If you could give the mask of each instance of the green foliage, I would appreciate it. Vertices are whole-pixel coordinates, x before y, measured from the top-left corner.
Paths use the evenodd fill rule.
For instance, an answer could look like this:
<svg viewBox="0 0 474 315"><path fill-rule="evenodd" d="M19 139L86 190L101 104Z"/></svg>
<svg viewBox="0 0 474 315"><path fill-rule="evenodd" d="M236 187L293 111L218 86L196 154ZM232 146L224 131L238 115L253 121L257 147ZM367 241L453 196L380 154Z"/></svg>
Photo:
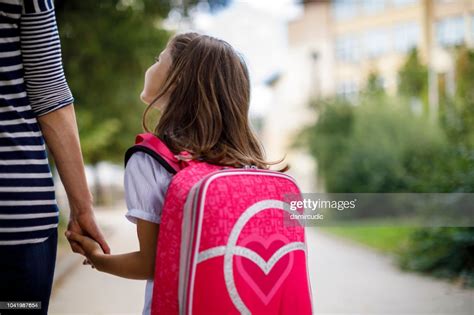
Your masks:
<svg viewBox="0 0 474 315"><path fill-rule="evenodd" d="M470 50L465 47L461 47L457 54L457 60L455 69L456 77L456 96L462 99L472 105L474 101L474 50Z"/></svg>
<svg viewBox="0 0 474 315"><path fill-rule="evenodd" d="M301 145L307 145L311 153L318 161L320 173L323 177L329 180L333 178L333 174L337 171L337 166L340 162L350 144L349 136L352 130L354 116L352 107L342 99L331 100L316 102L312 106L323 112L319 117L318 122L314 125L309 127L302 132L301 137L298 137Z"/></svg>
<svg viewBox="0 0 474 315"><path fill-rule="evenodd" d="M398 92L401 96L414 97L423 97L427 94L428 86L428 71L427 67L420 62L417 49L415 48L410 51L410 52L405 62L402 66L399 71L399 79Z"/></svg>
<svg viewBox="0 0 474 315"><path fill-rule="evenodd" d="M424 115L418 115L410 110L409 103L406 97L417 91L403 88L412 84L424 89L425 83L421 84L420 73L428 74L422 70L414 72L415 80L408 75L412 68L423 69L417 64L416 50L409 55L405 66L400 71L400 89L406 95L399 97L389 97L379 88L377 74L372 74L356 105L341 99L328 99L314 102L313 106L318 113L319 118L316 124L305 128L299 140L300 144L307 145L310 151L317 160L321 174L325 179L328 192L473 192L474 185L474 88L468 88L474 86L474 52L463 48L458 52L456 70L457 88L454 98L444 100L445 113L441 118L441 124L431 124Z"/></svg>
<svg viewBox="0 0 474 315"><path fill-rule="evenodd" d="M427 102L427 69L418 61L417 52L412 50L400 72L399 93L398 97L389 97L378 89L376 74L371 75L357 102L353 104L338 99L320 100L312 103L320 118L315 124L304 129L298 143L307 145L312 155L317 159L320 173L324 177L327 192L474 192L474 51L461 47L456 54L456 90L454 96L444 95L440 101L440 122L428 122L426 115L413 113L409 105L413 98ZM429 273L437 277L459 278L463 284L474 287L474 227L462 227L420 228L408 231L410 235L404 237L403 247L390 236L388 242L394 246L385 249L380 245L386 234L368 227L347 230L344 226L335 232L378 248L395 252L398 256L400 266L405 269Z"/></svg>
<svg viewBox="0 0 474 315"><path fill-rule="evenodd" d="M414 270L428 272L433 276L445 278L457 278L466 286L474 287L474 227L456 228L438 227L440 228L433 228L421 229L413 233L407 244L403 254L399 258L399 263L402 268L408 270Z"/></svg>
<svg viewBox="0 0 474 315"><path fill-rule="evenodd" d="M384 253L389 254L397 253L403 249L409 241L411 235L415 229L414 227L405 226L375 225L371 222L369 226L365 226L360 222L351 223L351 225L345 226L344 225L336 226L320 227L320 229L327 231L335 235L348 238L376 249Z"/></svg>
<svg viewBox="0 0 474 315"><path fill-rule="evenodd" d="M420 191L428 185L435 189L434 183L425 179L432 172L425 172L427 168L439 167L430 157L438 155L444 155L445 140L440 130L431 124L423 117L415 116L400 99L392 99L386 96L376 95L361 98L360 103L356 106L341 100L330 100L315 104L319 109L319 118L317 123L303 131L303 135L311 152L317 159L321 174L325 178L327 191L337 193L366 192L409 192Z"/></svg>
<svg viewBox="0 0 474 315"><path fill-rule="evenodd" d="M362 93L366 95L371 95L369 94L376 95L382 95L384 92L384 88L382 83L382 79L378 74L377 72L371 72L367 80L367 83L365 88L363 92Z"/></svg>
<svg viewBox="0 0 474 315"><path fill-rule="evenodd" d="M413 104L420 104L422 107L422 112L427 115L429 111L428 86L428 68L420 61L417 48L413 48L408 55L406 60L399 70L398 75L398 95L409 100Z"/></svg>
<svg viewBox="0 0 474 315"><path fill-rule="evenodd" d="M164 49L168 40L172 34L162 28L162 22L172 8L172 1L156 0L91 0L71 1L61 0L55 2L62 47L64 66L68 82L75 98L75 105L85 162L93 164L104 160L122 162L124 151L133 143L135 134L142 132L141 119L145 105L140 101L139 96L142 89L145 71L154 61L154 57ZM208 0L211 9L218 9L227 5L228 0ZM198 2L198 0L182 1L181 11L185 14Z"/></svg>
<svg viewBox="0 0 474 315"><path fill-rule="evenodd" d="M450 174L452 184L447 187L447 191L468 192L472 193L474 189L474 51L461 47L457 52L455 69L456 77L456 90L453 96L445 95L440 101L440 106L443 110L440 114L440 123L449 141L447 149L449 153L444 156L443 163L439 163L444 167L443 171L432 172L434 181L439 180L435 177L443 173ZM457 278L466 286L474 287L474 227L451 227L449 228L431 228L421 229L414 234L399 260L400 266L405 269L426 272L438 277Z"/></svg>
<svg viewBox="0 0 474 315"><path fill-rule="evenodd" d="M449 140L451 156L449 160L451 164L452 177L457 186L452 189L461 192L474 192L474 50L470 50L464 47L460 47L456 52L455 76L455 85L456 87L454 95L444 95L440 102L440 106L443 110L440 114L440 124L443 128Z"/></svg>
<svg viewBox="0 0 474 315"><path fill-rule="evenodd" d="M455 95L451 97L447 96L442 100L446 104L443 104L444 112L441 118L441 122L452 142L472 151L474 148L474 50L469 50L462 46L457 53L457 60L454 72L456 75L456 86Z"/></svg>
<svg viewBox="0 0 474 315"><path fill-rule="evenodd" d="M153 6L151 1L143 1L147 10L139 10L132 6L119 5L124 1L105 0L107 1L82 0L80 1L66 1L57 3L57 14L63 53L63 59L66 75L75 99L78 122L85 161L94 164L102 160L121 161L126 148L132 144L135 135L141 131L141 117L144 107L139 98L145 70L153 61L153 57L159 53L165 46L170 34L156 26L162 15L167 14L168 7L158 0Z"/></svg>

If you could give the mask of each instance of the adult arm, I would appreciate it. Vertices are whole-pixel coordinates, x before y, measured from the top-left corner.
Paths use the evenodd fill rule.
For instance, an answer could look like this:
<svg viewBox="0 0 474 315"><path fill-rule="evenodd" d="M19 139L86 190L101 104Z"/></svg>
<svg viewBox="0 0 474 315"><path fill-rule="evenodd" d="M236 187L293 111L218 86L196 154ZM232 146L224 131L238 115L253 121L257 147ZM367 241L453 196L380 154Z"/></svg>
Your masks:
<svg viewBox="0 0 474 315"><path fill-rule="evenodd" d="M38 121L42 130L43 135L53 157L59 174L66 191L71 211L68 225L68 229L77 233L90 236L100 244L104 252L110 253L110 249L101 231L97 225L92 208L93 200L87 184L84 168L77 127L74 110L74 106L72 104L38 117ZM73 252L84 253L77 243L71 242L70 244Z"/></svg>
<svg viewBox="0 0 474 315"><path fill-rule="evenodd" d="M98 241L105 252L111 252L101 232L96 223L92 209L92 197L87 186L74 111L73 98L65 78L62 63L61 50L54 8L52 0L23 0L23 10L20 23L20 40L26 88L31 107L36 116L46 142L52 154L62 181L65 187L71 209L71 214L68 229L84 235L88 235ZM76 243L71 243L71 248L76 252L84 252Z"/></svg>

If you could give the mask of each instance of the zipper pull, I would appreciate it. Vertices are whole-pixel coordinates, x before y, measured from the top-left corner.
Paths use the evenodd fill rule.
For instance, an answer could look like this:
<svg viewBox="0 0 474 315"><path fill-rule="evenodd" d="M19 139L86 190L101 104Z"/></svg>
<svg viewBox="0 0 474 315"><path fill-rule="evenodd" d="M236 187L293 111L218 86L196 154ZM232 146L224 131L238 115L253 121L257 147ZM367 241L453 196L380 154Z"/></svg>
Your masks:
<svg viewBox="0 0 474 315"><path fill-rule="evenodd" d="M258 169L257 166L253 165L244 165L244 167L243 168L247 170L250 169Z"/></svg>

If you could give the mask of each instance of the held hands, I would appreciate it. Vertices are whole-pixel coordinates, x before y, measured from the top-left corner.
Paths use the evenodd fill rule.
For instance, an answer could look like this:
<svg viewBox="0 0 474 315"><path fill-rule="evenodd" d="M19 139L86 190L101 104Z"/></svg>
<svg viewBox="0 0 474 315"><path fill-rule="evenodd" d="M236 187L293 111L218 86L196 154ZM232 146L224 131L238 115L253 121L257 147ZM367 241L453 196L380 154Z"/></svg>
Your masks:
<svg viewBox="0 0 474 315"><path fill-rule="evenodd" d="M89 237L81 235L75 232L67 231L66 230L65 235L70 243L75 242L77 247L78 245L81 250L80 254L84 255L87 259L82 264L90 264L94 269L95 267L93 261L95 260L94 258L104 253L99 243Z"/></svg>
<svg viewBox="0 0 474 315"><path fill-rule="evenodd" d="M84 265L88 264L95 268L95 267L91 259L92 255L99 253L110 254L110 249L101 231L96 222L94 214L91 204L87 203L85 204L81 204L70 202L71 209L71 213L66 233L65 234L70 244L70 246L73 252L78 253L86 257L83 263Z"/></svg>
<svg viewBox="0 0 474 315"><path fill-rule="evenodd" d="M74 232L81 235L87 235L99 243L104 253L110 254L110 248L107 243L100 229L97 224L95 219L94 214L91 209L86 211L80 211L75 209L71 206L71 213L67 229L70 232ZM73 252L85 255L85 254L81 247L77 242L68 239Z"/></svg>

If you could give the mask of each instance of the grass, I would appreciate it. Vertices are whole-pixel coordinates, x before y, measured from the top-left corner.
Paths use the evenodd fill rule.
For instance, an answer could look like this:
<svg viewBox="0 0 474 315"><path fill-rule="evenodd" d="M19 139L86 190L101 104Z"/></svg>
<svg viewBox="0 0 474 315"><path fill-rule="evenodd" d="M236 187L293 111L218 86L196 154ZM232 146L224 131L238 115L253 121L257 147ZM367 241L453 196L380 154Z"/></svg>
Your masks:
<svg viewBox="0 0 474 315"><path fill-rule="evenodd" d="M336 226L324 226L318 227L323 231L330 233L334 235L352 240L368 246L385 253L398 253L406 244L411 233L415 231L417 227L408 225L403 221L396 222L392 221L371 220L369 221L355 221L348 223L340 224Z"/></svg>

